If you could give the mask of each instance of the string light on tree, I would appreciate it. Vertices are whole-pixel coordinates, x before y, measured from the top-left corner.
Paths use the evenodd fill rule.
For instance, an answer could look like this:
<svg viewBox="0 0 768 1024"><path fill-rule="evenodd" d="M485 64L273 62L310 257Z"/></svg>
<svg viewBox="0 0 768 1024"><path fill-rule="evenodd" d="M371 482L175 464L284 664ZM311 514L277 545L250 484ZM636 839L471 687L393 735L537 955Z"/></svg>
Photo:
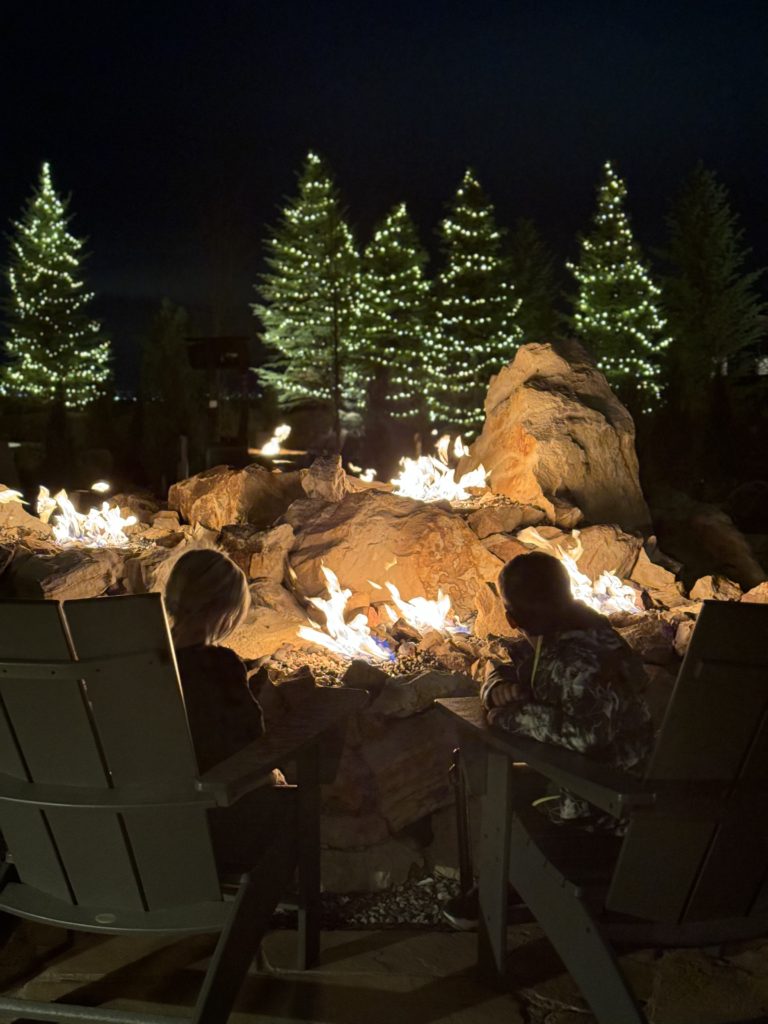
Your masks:
<svg viewBox="0 0 768 1024"><path fill-rule="evenodd" d="M382 380L386 411L396 418L418 420L423 412L425 375L424 356L425 321L427 313L429 284L423 273L427 255L419 243L416 230L404 204L399 204L385 219L375 232L363 255L363 270L357 312L357 349L361 371L372 381Z"/></svg>
<svg viewBox="0 0 768 1024"><path fill-rule="evenodd" d="M8 275L10 294L4 305L9 332L4 342L9 362L3 370L1 386L3 395L45 401L56 400L71 408L86 406L103 394L110 376L110 343L101 336L101 324L89 315L87 308L94 295L85 290L80 271L82 242L69 232L68 200L62 200L53 187L49 163L43 163L36 190L26 204L20 220L14 222Z"/></svg>
<svg viewBox="0 0 768 1024"><path fill-rule="evenodd" d="M599 367L629 405L639 411L649 412L661 399L661 355L671 342L665 331L666 323L657 304L661 289L651 279L632 233L625 207L626 185L608 161L598 192L598 201L591 232L580 240L580 252L578 264L568 264L579 286L572 322L577 333L596 355Z"/></svg>
<svg viewBox="0 0 768 1024"><path fill-rule="evenodd" d="M281 406L286 409L317 400L328 403L333 410L335 435L340 442L342 419L349 413L359 409L362 398L362 380L356 364L353 335L360 275L360 261L349 228L344 219L337 189L329 171L320 157L310 151L298 180L298 195L285 206L279 226L266 243L268 270L257 287L262 302L252 307L264 326L264 340L276 355L258 371L262 382L276 389Z"/></svg>
<svg viewBox="0 0 768 1024"><path fill-rule="evenodd" d="M490 377L511 359L521 339L521 332L516 319L520 303L515 295L501 251L502 234L495 221L494 210L471 171L467 170L446 218L441 223L441 239L446 265L436 280L433 325L429 346L427 399L431 418L443 429L452 429L467 434L478 428L483 418L483 404Z"/></svg>

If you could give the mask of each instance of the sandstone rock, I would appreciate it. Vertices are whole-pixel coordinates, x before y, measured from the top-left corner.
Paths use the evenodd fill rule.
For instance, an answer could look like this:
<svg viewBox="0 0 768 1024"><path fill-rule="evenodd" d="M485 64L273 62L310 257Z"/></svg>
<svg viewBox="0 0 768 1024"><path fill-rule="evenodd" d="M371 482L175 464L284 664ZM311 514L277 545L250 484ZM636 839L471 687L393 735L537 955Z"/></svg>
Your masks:
<svg viewBox="0 0 768 1024"><path fill-rule="evenodd" d="M589 522L619 524L624 530L645 529L650 523L650 514L640 489L633 420L583 349L574 342L559 344L527 344L520 347L513 361L492 378L485 404L486 417L483 431L457 469L458 476L482 463L490 472L491 489L516 501L544 509L550 522L556 522L557 503L578 507Z"/></svg>
<svg viewBox="0 0 768 1024"><path fill-rule="evenodd" d="M440 807L449 805L454 799L448 775L448 771L452 762L452 752L458 741L453 725L435 710L430 710L411 718L387 720L386 728L378 737L367 739L357 750L372 772L376 791L376 805L392 832L397 832Z"/></svg>
<svg viewBox="0 0 768 1024"><path fill-rule="evenodd" d="M433 813L430 822L432 834L432 841L425 851L427 865L432 872L451 879L459 880L459 866L456 812L454 807L447 807ZM480 818L480 797L470 796L468 800L471 826L471 848L474 864L479 864Z"/></svg>
<svg viewBox="0 0 768 1024"><path fill-rule="evenodd" d="M158 546L142 550L136 555L127 558L124 565L124 580L127 591L131 594L141 594L153 592L162 592L176 558L180 553L179 549L173 551L166 547Z"/></svg>
<svg viewBox="0 0 768 1024"><path fill-rule="evenodd" d="M682 584L677 581L674 574L662 566L652 562L645 550L640 550L637 561L629 577L631 581L637 583L648 595L654 605L669 608L684 604L686 600L683 591Z"/></svg>
<svg viewBox="0 0 768 1024"><path fill-rule="evenodd" d="M494 534L482 540L483 545L504 564L521 554L525 554L530 548L515 538L502 534Z"/></svg>
<svg viewBox="0 0 768 1024"><path fill-rule="evenodd" d="M344 850L324 849L321 854L321 864L323 887L326 891L337 893L382 891L406 882L413 871L419 871L423 866L423 857L417 846L411 842L390 838L386 842L361 850Z"/></svg>
<svg viewBox="0 0 768 1024"><path fill-rule="evenodd" d="M122 575L125 555L113 549L79 549L71 548L52 555L23 554L15 558L6 572L4 582L9 586L14 597L21 599L38 599L67 600L102 596Z"/></svg>
<svg viewBox="0 0 768 1024"><path fill-rule="evenodd" d="M749 590L741 597L741 601L749 603L768 603L768 582L764 582Z"/></svg>
<svg viewBox="0 0 768 1024"><path fill-rule="evenodd" d="M342 677L342 685L351 688L363 689L378 694L390 681L390 676L378 667L362 660L353 659Z"/></svg>
<svg viewBox="0 0 768 1024"><path fill-rule="evenodd" d="M366 813L374 813L380 817L373 773L361 755L359 746L353 747L347 737L347 742L342 751L334 783L322 786L322 814L330 816L362 815ZM355 846L366 845L362 840L350 840L344 845Z"/></svg>
<svg viewBox="0 0 768 1024"><path fill-rule="evenodd" d="M680 657L684 657L688 647L696 624L694 619L685 619L679 623L676 630L673 644L675 653Z"/></svg>
<svg viewBox="0 0 768 1024"><path fill-rule="evenodd" d="M151 521L151 526L160 527L170 530L180 530L181 526L178 512L171 510L160 510L153 515Z"/></svg>
<svg viewBox="0 0 768 1024"><path fill-rule="evenodd" d="M432 707L434 700L443 697L476 696L478 691L476 686L466 675L439 671L429 671L407 680L389 677L378 696L369 709L371 714L377 714L390 718L402 718L417 714Z"/></svg>
<svg viewBox="0 0 768 1024"><path fill-rule="evenodd" d="M376 814L327 814L323 813L321 817L321 846L339 850L362 849L384 843L390 838L388 828L383 818Z"/></svg>
<svg viewBox="0 0 768 1024"><path fill-rule="evenodd" d="M265 578L281 583L285 575L287 564L287 556L294 540L293 530L289 524L282 524L266 531L261 530L247 524L224 527L219 538L219 543L222 548L239 566L250 579Z"/></svg>
<svg viewBox="0 0 768 1024"><path fill-rule="evenodd" d="M0 576L2 576L5 571L13 560L16 549L14 545L4 544L0 546Z"/></svg>
<svg viewBox="0 0 768 1024"><path fill-rule="evenodd" d="M134 516L139 523L152 524L153 520L159 513L159 506L156 500L148 494L126 494L118 493L109 499L110 506L119 508L123 517ZM95 495L91 495L88 503L90 507L100 504L103 499Z"/></svg>
<svg viewBox="0 0 768 1024"><path fill-rule="evenodd" d="M594 582L606 571L622 579L627 577L633 569L642 546L642 538L624 532L615 525L597 525L570 532L559 531L552 528L527 528L519 533L517 539L527 545L529 550L541 549L556 556L561 552L568 554L576 560L578 568Z"/></svg>
<svg viewBox="0 0 768 1024"><path fill-rule="evenodd" d="M342 586L354 591L350 607L364 607L381 597L371 583L394 582L405 601L417 596L435 599L440 588L450 596L453 608L460 619L465 619L474 612L475 595L484 580L496 579L502 563L488 552L459 515L438 507L383 492L371 490L347 495L340 503L300 502L300 515L293 507L285 518L294 525L296 541L289 558L301 592L309 597L325 590L325 581L320 571L323 564L336 573Z"/></svg>
<svg viewBox="0 0 768 1024"><path fill-rule="evenodd" d="M486 582L478 591L476 597L477 616L473 628L474 634L484 640L489 636L513 636L516 632L508 623L504 607L495 585Z"/></svg>
<svg viewBox="0 0 768 1024"><path fill-rule="evenodd" d="M545 519L545 514L541 509L509 502L481 508L473 512L468 516L467 521L472 529L481 540L495 534L513 533L517 529L528 526L536 525Z"/></svg>
<svg viewBox="0 0 768 1024"><path fill-rule="evenodd" d="M247 523L262 528L268 527L287 509L291 502L303 495L300 472L281 473L253 464L239 470L224 466L215 467L172 485L169 491L168 505L192 525L200 524L208 529L219 531L226 525Z"/></svg>
<svg viewBox="0 0 768 1024"><path fill-rule="evenodd" d="M51 525L30 514L19 501L0 502L0 539L6 542L22 542L27 546L34 549L54 552L58 549L55 544Z"/></svg>
<svg viewBox="0 0 768 1024"><path fill-rule="evenodd" d="M711 600L736 601L740 600L742 595L741 588L730 580L723 576L715 574L700 578L691 589L689 597L695 601Z"/></svg>
<svg viewBox="0 0 768 1024"><path fill-rule="evenodd" d="M242 658L255 659L274 653L283 643L295 640L298 627L307 624L307 615L291 594L274 580L265 579L256 581L250 588L252 604L245 621L226 640L226 645L236 651Z"/></svg>
<svg viewBox="0 0 768 1024"><path fill-rule="evenodd" d="M635 616L636 621L631 625L619 628L618 632L631 647L640 654L644 662L660 665L668 664L674 658L674 646L675 632L669 624L653 613Z"/></svg>
<svg viewBox="0 0 768 1024"><path fill-rule="evenodd" d="M340 502L349 491L348 479L342 467L341 455L327 455L316 458L310 467L303 475L301 481L303 489L308 497L331 502Z"/></svg>

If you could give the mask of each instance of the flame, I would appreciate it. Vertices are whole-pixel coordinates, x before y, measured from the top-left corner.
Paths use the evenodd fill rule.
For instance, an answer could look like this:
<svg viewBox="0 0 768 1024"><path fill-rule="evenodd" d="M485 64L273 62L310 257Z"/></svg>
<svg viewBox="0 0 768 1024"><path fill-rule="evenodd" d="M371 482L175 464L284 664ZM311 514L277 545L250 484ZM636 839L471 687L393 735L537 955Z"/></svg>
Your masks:
<svg viewBox="0 0 768 1024"><path fill-rule="evenodd" d="M26 504L20 491L7 488L0 491L0 504L5 504L15 502L23 504Z"/></svg>
<svg viewBox="0 0 768 1024"><path fill-rule="evenodd" d="M361 481L370 483L373 482L378 472L372 468L368 468L364 470L360 467L350 462L348 466L349 470L358 477Z"/></svg>
<svg viewBox="0 0 768 1024"><path fill-rule="evenodd" d="M418 631L434 630L443 633L468 633L469 629L457 620L451 609L450 597L439 590L436 601L417 596L408 601L402 599L398 589L393 583L386 581L385 585L401 617ZM394 623L398 617L390 606L384 606Z"/></svg>
<svg viewBox="0 0 768 1024"><path fill-rule="evenodd" d="M390 481L395 487L395 494L428 502L441 500L456 501L466 500L472 496L467 488L486 488L489 474L481 464L474 471L464 474L457 482L454 469L448 466L449 449L451 442L450 435L443 435L436 443L437 458L430 456L421 456L416 459L404 458L400 460L400 475ZM464 444L460 434L455 440L453 447L453 453L456 459L468 454L469 450Z"/></svg>
<svg viewBox="0 0 768 1024"><path fill-rule="evenodd" d="M624 583L613 573L604 571L595 583L577 567L577 562L583 553L583 546L579 538L579 530L572 531L573 545L569 551L542 537L534 527L529 527L517 533L517 538L524 543L532 545L556 557L563 563L568 573L573 597L595 610L604 614L619 612L640 612L636 600L636 592L632 587Z"/></svg>
<svg viewBox="0 0 768 1024"><path fill-rule="evenodd" d="M52 497L46 487L40 486L37 503L37 514L43 522L48 522L53 514L53 532L56 542L62 547L78 546L85 547L124 547L130 545L131 541L124 531L126 527L134 525L137 521L135 516L122 517L120 508L110 508L107 502L103 502L101 509L91 508L86 514L78 513L64 489ZM61 511L54 515L56 507Z"/></svg>
<svg viewBox="0 0 768 1024"><path fill-rule="evenodd" d="M285 424L276 427L272 437L260 448L260 453L264 456L271 457L280 454L282 443L287 439L291 432L291 427Z"/></svg>
<svg viewBox="0 0 768 1024"><path fill-rule="evenodd" d="M95 492L103 494L107 492L111 489L111 484L105 481L101 480L93 483L90 489Z"/></svg>
<svg viewBox="0 0 768 1024"><path fill-rule="evenodd" d="M349 658L360 658L373 662L391 661L394 657L392 651L372 635L365 614L360 613L346 623L344 616L344 612L352 591L341 588L337 577L332 570L322 565L321 570L326 580L329 595L327 599L312 597L308 600L326 615L325 632L318 628L301 626L298 630L299 637L322 646L336 654Z"/></svg>

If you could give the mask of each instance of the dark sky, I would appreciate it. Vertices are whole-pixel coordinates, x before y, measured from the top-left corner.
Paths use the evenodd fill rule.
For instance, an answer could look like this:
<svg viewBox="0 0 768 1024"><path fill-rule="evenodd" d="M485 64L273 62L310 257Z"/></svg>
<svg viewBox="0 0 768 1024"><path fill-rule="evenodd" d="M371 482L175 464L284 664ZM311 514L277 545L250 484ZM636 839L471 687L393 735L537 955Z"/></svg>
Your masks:
<svg viewBox="0 0 768 1024"><path fill-rule="evenodd" d="M658 242L668 197L699 158L721 173L760 261L768 261L768 3L563 0L380 3L213 0L47 3L17 0L3 7L0 60L3 95L0 221L6 226L28 194L42 158L51 160L56 185L73 196L74 230L89 237L89 281L117 322L107 325L119 338L125 359L127 309L150 308L164 295L194 307L203 330L238 331L251 327L246 305L260 264L260 242L310 145L330 159L360 236L396 201L407 200L427 242L466 165L472 164L506 224L521 215L533 216L561 256L571 255L574 235L589 219L601 162L613 157L627 180L635 230L646 245Z"/></svg>

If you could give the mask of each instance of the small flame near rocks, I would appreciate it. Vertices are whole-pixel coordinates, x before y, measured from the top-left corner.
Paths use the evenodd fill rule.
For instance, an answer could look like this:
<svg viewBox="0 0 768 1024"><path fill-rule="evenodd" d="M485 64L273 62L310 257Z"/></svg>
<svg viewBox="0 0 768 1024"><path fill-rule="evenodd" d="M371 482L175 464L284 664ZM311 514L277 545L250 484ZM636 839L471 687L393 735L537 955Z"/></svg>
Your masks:
<svg viewBox="0 0 768 1024"><path fill-rule="evenodd" d="M604 571L595 583L579 569L577 563L583 552L578 530L572 531L573 547L567 550L541 536L534 527L529 527L517 533L517 539L558 558L567 570L574 598L603 614L610 614L622 612L639 613L636 591L611 572Z"/></svg>
<svg viewBox="0 0 768 1024"><path fill-rule="evenodd" d="M400 460L400 475L390 481L395 487L394 494L427 502L443 500L454 501L466 501L472 496L470 489L487 489L489 474L481 464L474 470L464 475L457 481L455 477L455 471L448 463L451 440L450 435L444 435L436 443L437 459L433 456L419 456L416 460L406 457ZM453 454L457 459L469 453L460 434L453 443Z"/></svg>
<svg viewBox="0 0 768 1024"><path fill-rule="evenodd" d="M51 496L48 488L40 486L36 508L39 518L46 523L52 520L52 528L55 541L61 547L129 547L132 539L124 532L126 528L136 524L137 518L132 515L123 518L120 508L110 508L107 502L103 502L100 509L91 508L86 514L78 513L64 489Z"/></svg>
<svg viewBox="0 0 768 1024"><path fill-rule="evenodd" d="M276 427L272 437L264 444L260 450L260 454L267 457L273 457L279 455L282 449L282 445L287 439L291 433L291 426L283 424Z"/></svg>

